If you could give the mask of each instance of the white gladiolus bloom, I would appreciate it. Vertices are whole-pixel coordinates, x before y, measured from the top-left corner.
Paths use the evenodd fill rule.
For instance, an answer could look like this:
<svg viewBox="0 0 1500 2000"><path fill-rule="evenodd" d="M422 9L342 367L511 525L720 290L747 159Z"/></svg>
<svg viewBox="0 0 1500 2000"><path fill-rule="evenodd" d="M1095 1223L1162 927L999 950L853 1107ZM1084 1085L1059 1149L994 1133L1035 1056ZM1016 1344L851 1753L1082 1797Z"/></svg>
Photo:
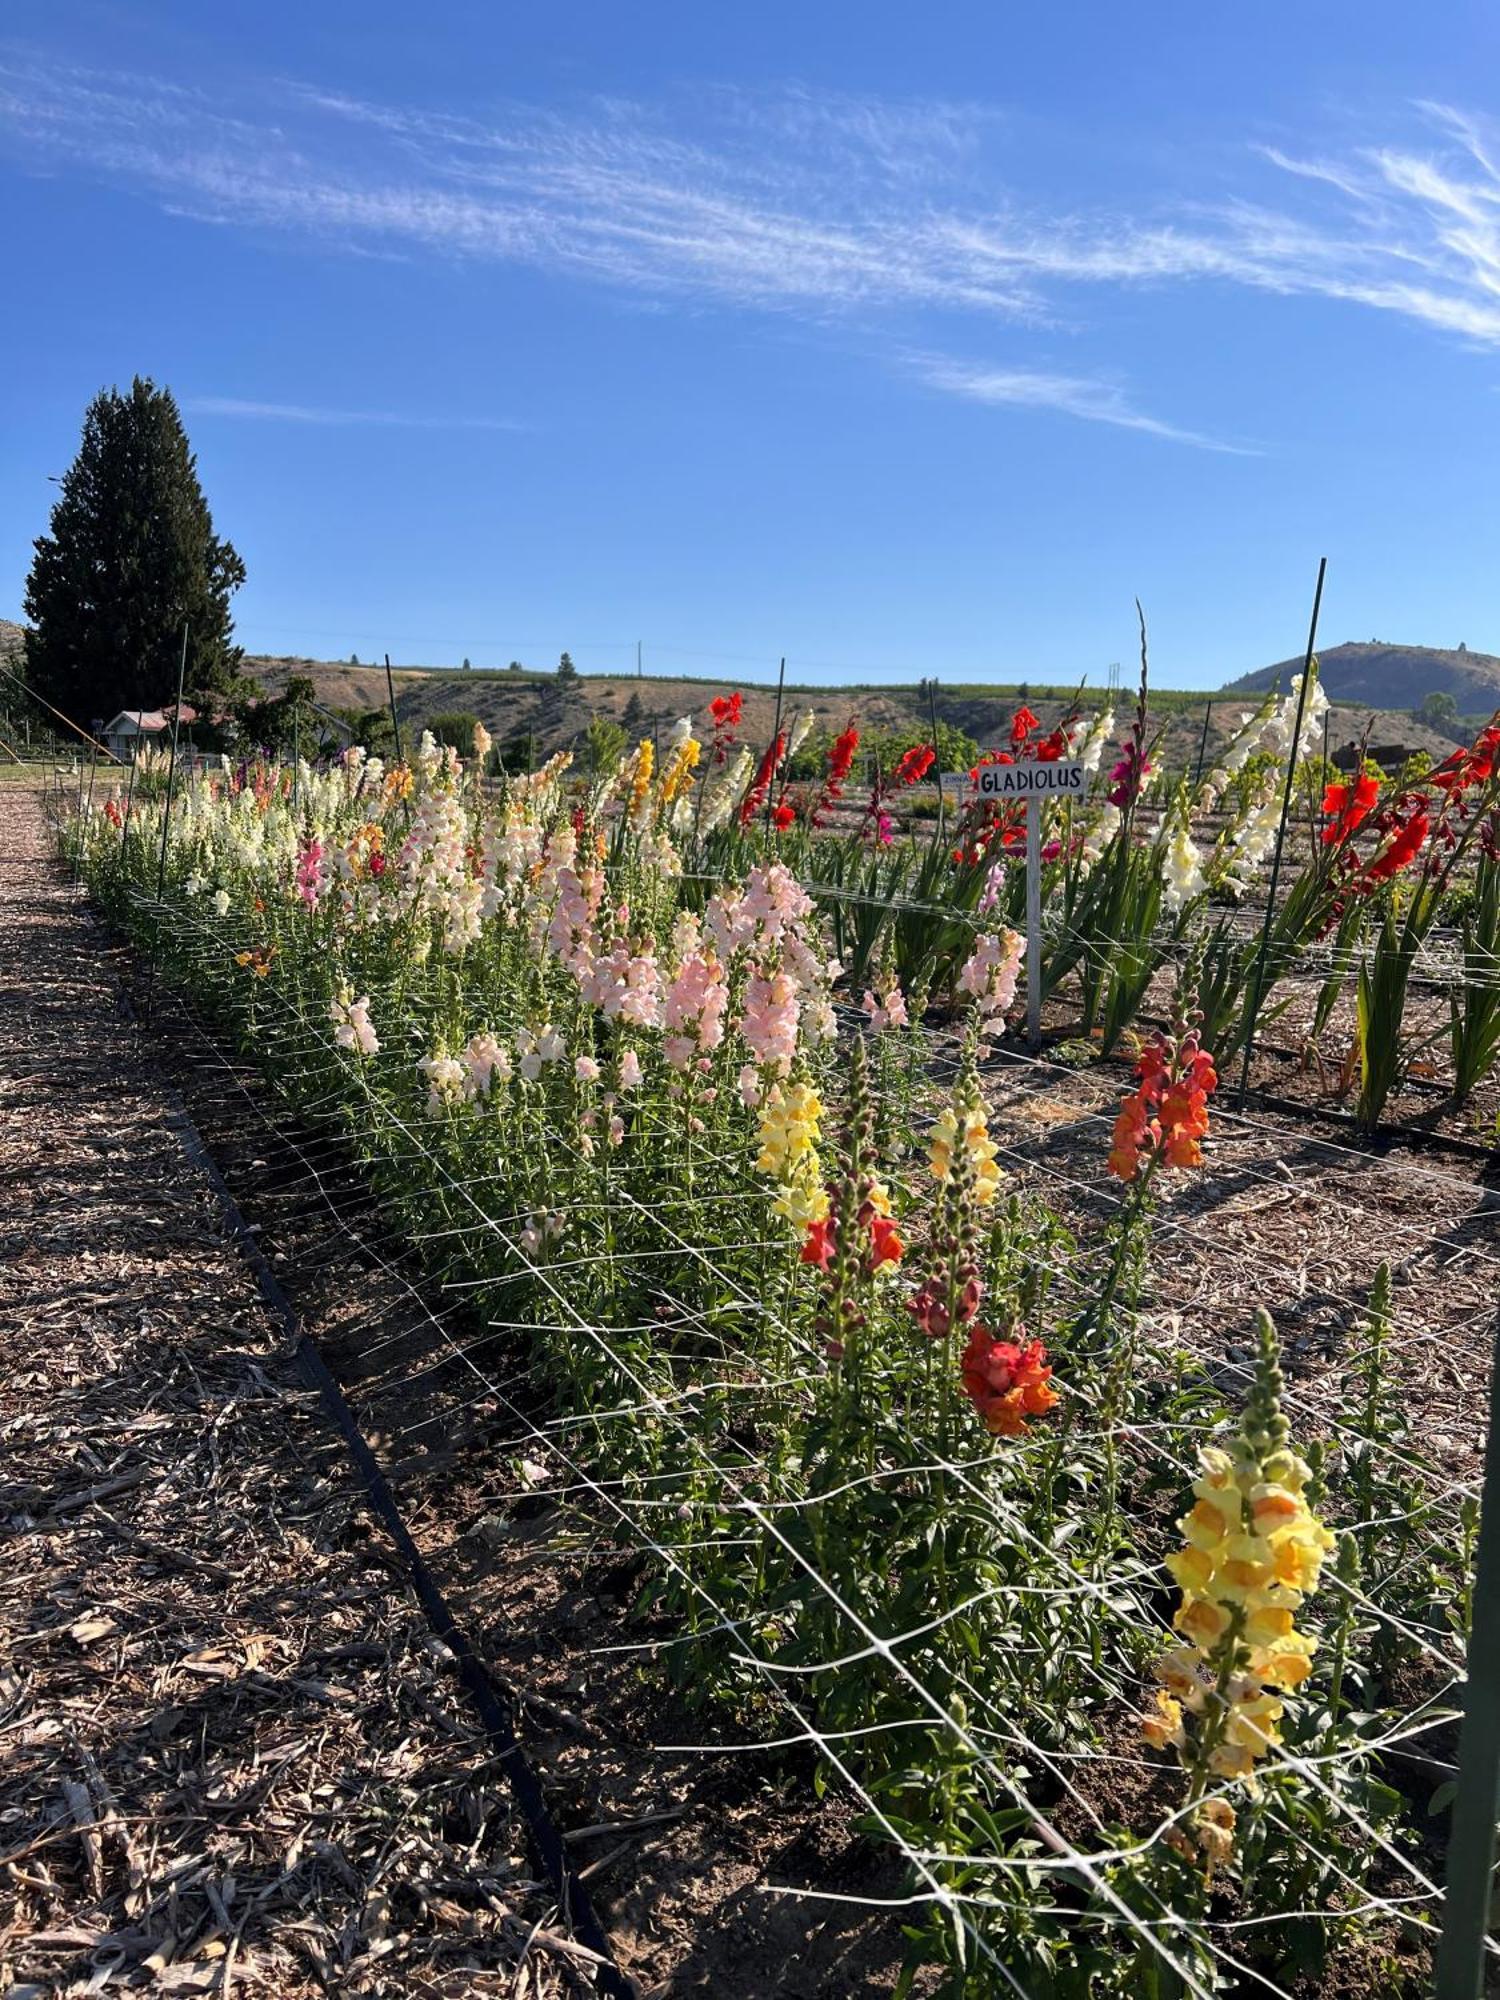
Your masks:
<svg viewBox="0 0 1500 2000"><path fill-rule="evenodd" d="M809 708L802 713L793 724L789 735L786 754L789 757L795 754L811 730L816 719L814 710Z"/></svg>
<svg viewBox="0 0 1500 2000"><path fill-rule="evenodd" d="M1192 838L1186 821L1180 818L1163 855L1164 903L1167 911L1174 915L1206 891L1208 885L1203 869L1201 852Z"/></svg>
<svg viewBox="0 0 1500 2000"><path fill-rule="evenodd" d="M1104 749L1114 732L1114 713L1112 708L1105 708L1099 712L1090 728L1079 753L1079 761L1086 773L1096 772L1102 760Z"/></svg>

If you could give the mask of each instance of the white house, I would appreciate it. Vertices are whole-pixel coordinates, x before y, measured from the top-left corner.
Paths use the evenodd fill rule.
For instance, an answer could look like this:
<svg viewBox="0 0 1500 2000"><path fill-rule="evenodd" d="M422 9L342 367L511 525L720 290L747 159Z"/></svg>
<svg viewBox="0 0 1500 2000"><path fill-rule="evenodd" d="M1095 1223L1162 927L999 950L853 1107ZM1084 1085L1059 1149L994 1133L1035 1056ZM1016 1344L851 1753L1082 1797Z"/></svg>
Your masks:
<svg viewBox="0 0 1500 2000"><path fill-rule="evenodd" d="M141 711L122 711L104 726L101 733L104 744L113 755L125 761L134 761L141 747L164 748L171 742L172 712L170 707L165 710ZM181 709L181 723L186 726L197 720L197 711L184 702Z"/></svg>

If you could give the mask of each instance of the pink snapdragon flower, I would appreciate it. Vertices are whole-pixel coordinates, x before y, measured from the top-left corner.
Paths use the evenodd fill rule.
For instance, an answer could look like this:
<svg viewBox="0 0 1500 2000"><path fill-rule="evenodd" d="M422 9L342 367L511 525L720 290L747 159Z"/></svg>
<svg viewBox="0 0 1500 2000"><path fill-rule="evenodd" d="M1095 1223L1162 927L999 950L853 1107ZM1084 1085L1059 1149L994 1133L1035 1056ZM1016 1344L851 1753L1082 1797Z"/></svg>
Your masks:
<svg viewBox="0 0 1500 2000"><path fill-rule="evenodd" d="M696 952L685 958L668 988L662 1015L667 1032L663 1050L671 1067L684 1070L700 1052L705 1054L720 1046L724 1032L723 1018L728 1002L728 987L716 958Z"/></svg>
<svg viewBox="0 0 1500 2000"><path fill-rule="evenodd" d="M883 994L878 999L875 991L867 989L863 997L863 1010L875 1031L909 1026L909 1017L906 1002L899 983L892 978Z"/></svg>
<svg viewBox="0 0 1500 2000"><path fill-rule="evenodd" d="M1003 1027L1004 1016L1014 1001L1019 971L1026 947L1024 937L1008 929L998 933L982 933L976 938L974 950L961 969L958 980L959 989L974 998L979 1010L983 1033L998 1033Z"/></svg>
<svg viewBox="0 0 1500 2000"><path fill-rule="evenodd" d="M788 1072L795 1056L801 1009L797 986L787 972L779 971L768 976L760 972L752 974L747 987L744 1012L739 1024L740 1032L761 1067L771 1066L784 1075Z"/></svg>
<svg viewBox="0 0 1500 2000"><path fill-rule="evenodd" d="M299 853L296 870L296 886L298 896L310 910L316 910L328 887L330 871L325 863L325 848L317 838L313 836Z"/></svg>

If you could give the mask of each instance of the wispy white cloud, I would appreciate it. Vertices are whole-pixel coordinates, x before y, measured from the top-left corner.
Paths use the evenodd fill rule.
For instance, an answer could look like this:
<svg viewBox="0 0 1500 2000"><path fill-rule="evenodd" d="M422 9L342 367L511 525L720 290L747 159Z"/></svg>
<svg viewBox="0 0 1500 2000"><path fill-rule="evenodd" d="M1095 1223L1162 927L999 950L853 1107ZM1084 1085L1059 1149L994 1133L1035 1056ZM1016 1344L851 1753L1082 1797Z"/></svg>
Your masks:
<svg viewBox="0 0 1500 2000"><path fill-rule="evenodd" d="M72 168L139 191L175 212L220 224L297 234L363 254L521 263L626 289L654 305L675 300L877 327L931 340L935 320L988 324L1007 351L990 365L927 370L933 385L977 400L1048 407L1172 441L1241 450L1138 410L1126 390L1073 372L1026 369L1016 351L1028 329L1071 327L1091 316L1086 301L1113 289L1195 285L1245 288L1282 297L1320 297L1398 317L1481 346L1500 348L1500 145L1482 120L1444 105L1403 108L1397 136L1328 157L1247 145L1243 193L1215 204L1162 203L1134 215L1058 212L996 178L988 142L1006 122L993 111L939 101L902 104L793 89L776 94L711 89L658 109L596 99L565 116L510 104L481 119L369 102L292 83L222 101L176 85L52 66L0 52L0 145L34 169Z"/></svg>
<svg viewBox="0 0 1500 2000"><path fill-rule="evenodd" d="M320 426L378 426L433 430L517 431L528 427L509 420L470 416L442 417L391 411L353 410L262 401L211 395L185 396L184 407L192 414Z"/></svg>
<svg viewBox="0 0 1500 2000"><path fill-rule="evenodd" d="M1054 410L1073 417L1138 432L1206 450L1240 456L1261 456L1256 448L1230 443L1167 423L1134 408L1122 386L1097 379L1017 368L992 368L931 354L911 357L911 366L931 387L990 406Z"/></svg>

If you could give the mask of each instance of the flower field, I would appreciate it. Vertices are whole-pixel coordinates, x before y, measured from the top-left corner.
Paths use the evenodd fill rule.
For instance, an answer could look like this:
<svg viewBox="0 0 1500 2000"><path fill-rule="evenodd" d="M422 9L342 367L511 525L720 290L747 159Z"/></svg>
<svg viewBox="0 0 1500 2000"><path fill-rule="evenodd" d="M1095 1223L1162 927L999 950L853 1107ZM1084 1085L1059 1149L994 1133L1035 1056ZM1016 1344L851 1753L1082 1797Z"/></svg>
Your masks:
<svg viewBox="0 0 1500 2000"><path fill-rule="evenodd" d="M1094 792L1044 809L1041 1051L1015 1032L1026 962L1022 808L967 787L932 795L933 753L919 746L861 777L855 725L829 742L818 779L788 780L799 724L746 746L733 696L590 777L567 761L496 780L425 738L407 762L244 763L81 785L62 832L92 892L225 1045L254 1061L287 1117L331 1133L444 1297L448 1342L480 1380L525 1372L528 1480L584 1492L603 1532L648 1556L638 1610L673 1630L651 1663L726 1741L803 1747L905 1868L906 1991L1035 1996L1424 1992L1437 1929L1478 1527L1478 1452L1499 1247L1491 1195L1500 1041L1500 723L1435 768L1338 774L1317 755L1322 697L1314 674L1247 715L1214 768L1162 769L1143 673L1133 715L1079 712L1048 733L1022 708L993 761L1081 760ZM1267 1107L1266 1062L1282 1063L1307 1102L1300 1124ZM1424 1152L1401 1144L1395 1112L1432 1100Z"/></svg>

